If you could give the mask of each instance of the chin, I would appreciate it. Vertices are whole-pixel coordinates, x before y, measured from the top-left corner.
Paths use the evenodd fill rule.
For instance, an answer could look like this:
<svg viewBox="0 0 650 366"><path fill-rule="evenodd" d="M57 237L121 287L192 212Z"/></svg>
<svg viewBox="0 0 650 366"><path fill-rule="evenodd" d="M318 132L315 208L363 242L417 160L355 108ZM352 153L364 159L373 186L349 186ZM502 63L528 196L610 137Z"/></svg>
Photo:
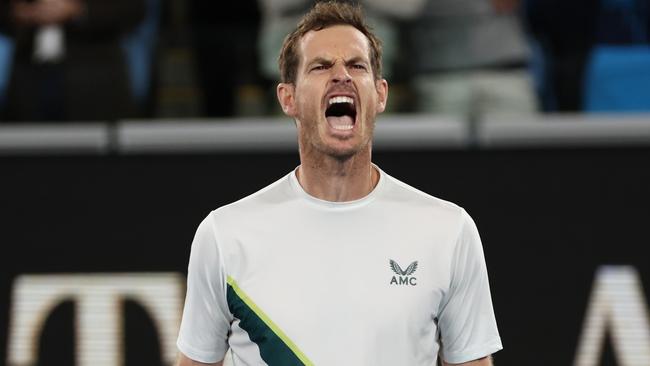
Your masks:
<svg viewBox="0 0 650 366"><path fill-rule="evenodd" d="M339 161L344 162L342 161L347 161L356 155L358 151L352 150L337 150L339 151L334 151L329 154L328 155L332 158Z"/></svg>
<svg viewBox="0 0 650 366"><path fill-rule="evenodd" d="M320 149L324 154L333 158L340 161L346 161L364 151L368 144L357 144L351 145L343 143L344 144L339 143L339 144L326 145L323 149Z"/></svg>

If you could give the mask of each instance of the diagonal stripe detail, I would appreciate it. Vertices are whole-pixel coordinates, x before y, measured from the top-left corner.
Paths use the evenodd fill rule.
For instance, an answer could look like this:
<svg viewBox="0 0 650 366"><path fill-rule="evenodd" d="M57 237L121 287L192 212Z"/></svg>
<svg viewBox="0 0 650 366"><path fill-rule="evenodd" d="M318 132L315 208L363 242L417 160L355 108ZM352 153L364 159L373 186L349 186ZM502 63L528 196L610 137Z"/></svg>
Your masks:
<svg viewBox="0 0 650 366"><path fill-rule="evenodd" d="M308 365L313 366L313 364L298 348L288 337L248 296L238 285L232 277L228 276L227 281L228 285L227 294L228 305L231 312L234 316L240 320L239 326L247 332L251 340L258 345L263 360L270 366L299 366Z"/></svg>

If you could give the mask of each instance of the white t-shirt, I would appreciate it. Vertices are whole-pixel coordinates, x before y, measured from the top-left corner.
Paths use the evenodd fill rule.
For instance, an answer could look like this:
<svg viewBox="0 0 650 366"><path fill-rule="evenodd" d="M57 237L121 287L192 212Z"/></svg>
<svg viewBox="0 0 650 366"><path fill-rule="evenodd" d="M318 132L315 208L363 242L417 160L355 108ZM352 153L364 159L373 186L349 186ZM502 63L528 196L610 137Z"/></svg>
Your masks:
<svg viewBox="0 0 650 366"><path fill-rule="evenodd" d="M502 348L493 310L482 246L475 224L462 208L419 191L380 171L379 183L369 195L359 200L340 203L320 200L304 192L293 172L255 194L211 212L199 226L191 250L184 314L177 344L181 352L195 361L210 363L221 361L230 347L234 365L374 365L434 366L439 352L448 363L462 363L489 355Z"/></svg>

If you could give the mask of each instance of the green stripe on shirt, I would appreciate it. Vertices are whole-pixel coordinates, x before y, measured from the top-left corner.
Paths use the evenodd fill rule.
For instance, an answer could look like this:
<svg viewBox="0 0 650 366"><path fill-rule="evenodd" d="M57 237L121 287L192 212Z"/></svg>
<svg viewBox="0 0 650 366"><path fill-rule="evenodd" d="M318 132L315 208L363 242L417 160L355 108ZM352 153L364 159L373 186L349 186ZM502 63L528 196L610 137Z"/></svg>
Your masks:
<svg viewBox="0 0 650 366"><path fill-rule="evenodd" d="M251 340L258 345L263 360L270 366L291 366L314 365L286 335L248 296L237 284L232 277L228 276L227 300L230 311L234 316L240 320L239 326L247 332Z"/></svg>

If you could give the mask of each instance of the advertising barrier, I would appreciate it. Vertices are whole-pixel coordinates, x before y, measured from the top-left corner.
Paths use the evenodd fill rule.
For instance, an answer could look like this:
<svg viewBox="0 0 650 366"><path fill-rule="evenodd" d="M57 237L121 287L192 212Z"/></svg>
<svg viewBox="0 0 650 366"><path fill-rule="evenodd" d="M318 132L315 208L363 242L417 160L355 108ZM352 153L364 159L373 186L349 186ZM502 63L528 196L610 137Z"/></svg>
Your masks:
<svg viewBox="0 0 650 366"><path fill-rule="evenodd" d="M277 180L298 165L297 153L260 151L205 154L18 156L0 156L0 360L7 365L110 365L172 365L176 354L175 340L184 294L186 269L194 230L209 211L243 197ZM386 172L423 191L463 206L474 218L482 236L496 314L505 349L495 355L496 365L650 366L650 324L647 313L650 296L650 148L628 146L624 148L599 148L419 150L399 149L375 153L375 162Z"/></svg>

